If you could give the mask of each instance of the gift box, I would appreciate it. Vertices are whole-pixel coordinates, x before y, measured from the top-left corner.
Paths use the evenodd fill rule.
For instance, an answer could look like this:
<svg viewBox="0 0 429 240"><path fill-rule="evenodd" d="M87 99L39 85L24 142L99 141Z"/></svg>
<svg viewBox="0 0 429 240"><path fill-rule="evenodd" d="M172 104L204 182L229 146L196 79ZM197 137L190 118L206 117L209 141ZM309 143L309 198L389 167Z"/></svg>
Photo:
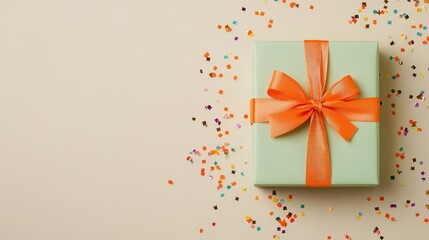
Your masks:
<svg viewBox="0 0 429 240"><path fill-rule="evenodd" d="M379 110L378 89L378 42L368 41L254 41L254 92L251 102L251 117L253 132L254 155L253 159L254 175L254 185L262 187L366 187L379 185L379 131L378 114ZM314 93L309 93L309 79L321 68L318 77L325 78L326 85L320 90L324 94L334 87L330 93L330 102ZM340 107L331 107L340 102L352 103L353 108L362 107L374 116L353 118L350 113ZM343 125L353 124L356 128L353 133L348 132L339 134L343 127L332 124L332 120L327 118L329 113L343 121L345 117L350 122ZM295 81L300 85L305 93L306 100L299 100L305 103L290 107L288 101L295 105L295 98L304 97L294 82ZM293 119L301 119L302 115L306 115L307 119L292 130L281 124L295 124ZM312 176L322 174L325 182L320 184ZM358 93L351 95L348 91L357 87ZM296 114L296 111L302 111L292 119L289 114ZM274 118L281 115L285 112L281 121ZM292 88L298 89L298 93L290 93ZM337 94L340 90L345 92L342 97ZM263 101L254 101L267 99L268 108ZM352 108L358 115L361 110ZM365 101L361 99L371 99L371 104ZM284 134L280 130L284 128L288 128ZM273 97L279 98L270 102ZM326 134L321 133L324 127ZM266 115L258 118L258 114ZM309 73L311 67L314 73ZM341 83L334 86L341 79ZM315 127L320 129L309 130ZM284 103L286 107L279 106Z"/></svg>

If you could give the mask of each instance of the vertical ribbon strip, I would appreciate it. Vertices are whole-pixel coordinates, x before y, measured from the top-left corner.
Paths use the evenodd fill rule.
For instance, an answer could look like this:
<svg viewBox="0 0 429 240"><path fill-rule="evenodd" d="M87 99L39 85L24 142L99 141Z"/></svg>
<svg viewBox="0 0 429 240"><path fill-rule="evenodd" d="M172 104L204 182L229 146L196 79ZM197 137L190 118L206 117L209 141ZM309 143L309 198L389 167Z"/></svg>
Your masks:
<svg viewBox="0 0 429 240"><path fill-rule="evenodd" d="M350 122L353 121L379 122L379 97L365 98L357 98L360 92L350 75L344 77L325 92L328 67L328 59L329 41L309 40L304 42L305 58L307 81L310 96L308 98L298 82L286 74L278 70L274 71L267 93L271 98L257 98L251 99L251 109L250 113L251 123L259 123L268 122L270 126L271 137L278 137L291 131L310 119L310 126L308 139L306 165L306 187L329 187L331 183L331 166L329 149L324 120L345 140L349 141L357 131L357 127Z"/></svg>

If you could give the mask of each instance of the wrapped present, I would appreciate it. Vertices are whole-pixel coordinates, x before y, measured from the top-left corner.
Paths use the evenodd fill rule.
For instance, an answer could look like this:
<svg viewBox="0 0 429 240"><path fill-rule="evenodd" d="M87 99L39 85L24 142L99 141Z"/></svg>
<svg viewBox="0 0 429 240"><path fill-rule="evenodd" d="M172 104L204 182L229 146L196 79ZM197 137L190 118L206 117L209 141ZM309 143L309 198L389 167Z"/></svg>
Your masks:
<svg viewBox="0 0 429 240"><path fill-rule="evenodd" d="M309 41L255 41L254 46L254 97L251 101L251 121L253 125L254 151L253 165L254 169L254 185L262 187L316 187L375 186L379 184L379 137L378 42L370 41L358 41L354 42L336 41L308 40Z"/></svg>

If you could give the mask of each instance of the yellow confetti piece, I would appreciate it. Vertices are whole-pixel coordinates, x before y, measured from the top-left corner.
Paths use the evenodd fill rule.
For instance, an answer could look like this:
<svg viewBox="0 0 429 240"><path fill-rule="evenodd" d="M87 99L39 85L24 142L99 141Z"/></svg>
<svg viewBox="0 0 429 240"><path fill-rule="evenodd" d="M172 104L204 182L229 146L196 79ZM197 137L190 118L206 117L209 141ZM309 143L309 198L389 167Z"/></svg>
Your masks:
<svg viewBox="0 0 429 240"><path fill-rule="evenodd" d="M242 191L246 191L248 189L246 187L242 187L241 189Z"/></svg>

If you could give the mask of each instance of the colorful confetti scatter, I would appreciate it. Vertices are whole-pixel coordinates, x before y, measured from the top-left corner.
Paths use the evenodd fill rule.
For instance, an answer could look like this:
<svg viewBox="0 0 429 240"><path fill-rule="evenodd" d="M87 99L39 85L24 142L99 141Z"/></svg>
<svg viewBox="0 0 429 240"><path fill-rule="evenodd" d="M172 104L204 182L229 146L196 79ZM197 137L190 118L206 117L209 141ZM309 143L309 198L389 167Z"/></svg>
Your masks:
<svg viewBox="0 0 429 240"><path fill-rule="evenodd" d="M258 207L268 201L270 208L266 215L273 224L260 226L258 222L249 216L245 216L245 220L254 232L267 232L272 239L281 239L298 219L303 224L312 214L311 209L316 207L312 204L299 202L300 196L286 193L282 190L273 190L270 194L264 193L256 195L253 186L245 186L240 179L251 171L246 166L247 160L237 164L242 146L226 142L233 137L240 134L239 130L249 128L247 109L233 109L223 99L235 94L227 86L231 83L240 83L242 70L241 60L248 56L234 53L235 49L230 49L221 53L203 51L202 65L197 68L209 87L204 88L204 92L215 94L218 100L204 103L205 114L190 117L197 126L206 130L207 136L224 141L218 145L198 147L190 151L186 159L190 164L193 171L203 179L210 183L214 191L222 191L218 198L228 200L238 208L242 202L252 199L256 209L249 209L249 215L256 216ZM416 49L427 48L429 39L428 22L420 22L416 16L427 11L428 1L403 1L401 5L388 0L359 2L357 9L348 19L339 19L339 21L348 21L350 27L359 32L382 31L390 32L392 28L402 27L401 34L387 35L379 41L384 53L382 61L390 67L380 68L380 81L384 87L380 88L381 112L387 112L385 121L391 121L398 124L392 128L393 135L407 146L425 132L426 120L409 112L416 111L428 111L429 107L425 101L425 92L427 85L425 74L429 69L428 64L414 61L412 56L420 53ZM278 0L265 0L266 6L254 6L248 3L237 10L237 15L228 20L223 19L214 25L220 30L214 30L236 44L247 41L258 40L259 36L275 30L282 24L271 7L281 7L290 12L307 10L307 14L317 13L320 8L313 3ZM397 200L390 196L363 196L361 200L369 206L365 209L355 209L349 217L357 223L363 222L376 216L377 225L394 224L406 218L403 214L397 214L398 210L410 211L418 222L429 223L429 213L418 210L412 196L406 196L409 200ZM395 149L389 159L389 174L385 176L389 184L400 186L405 189L404 182L410 183L410 177L416 183L425 183L428 170L423 160L413 157L411 152L406 153L404 146ZM323 206L326 217L335 216L340 209L332 204ZM368 229L368 238L375 236L379 239L385 239L378 226ZM325 235L327 239L352 239L353 232L347 233L342 235ZM410 121L398 123L394 117L407 115ZM244 16L251 17L264 25L251 24ZM211 205L214 211L222 212L220 205ZM212 227L206 229L214 229L218 222L211 222ZM429 209L429 204L416 204ZM410 88L411 83L420 87ZM429 189L423 193L429 196ZM204 229L200 228L199 233L203 233Z"/></svg>

